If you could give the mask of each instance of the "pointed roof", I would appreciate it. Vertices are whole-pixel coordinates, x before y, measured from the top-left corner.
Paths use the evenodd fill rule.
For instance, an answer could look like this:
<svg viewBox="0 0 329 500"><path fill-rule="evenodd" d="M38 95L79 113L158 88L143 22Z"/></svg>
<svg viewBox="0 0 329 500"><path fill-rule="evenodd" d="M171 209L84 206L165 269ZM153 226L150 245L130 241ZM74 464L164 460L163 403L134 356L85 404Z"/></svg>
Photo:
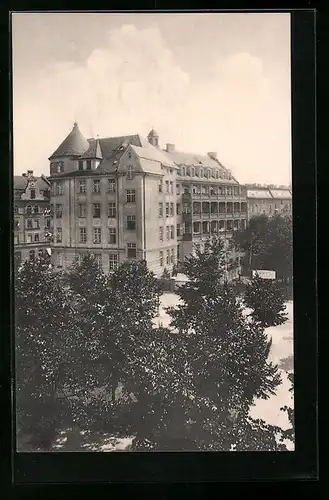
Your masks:
<svg viewBox="0 0 329 500"><path fill-rule="evenodd" d="M83 159L100 159L100 161L103 157L101 150L99 139L98 138L96 139L88 139L89 147L87 151L80 157Z"/></svg>
<svg viewBox="0 0 329 500"><path fill-rule="evenodd" d="M79 129L78 125L75 121L73 128L71 132L50 157L49 159L66 156L79 156L85 153L89 149L90 145L86 138L82 134Z"/></svg>
<svg viewBox="0 0 329 500"><path fill-rule="evenodd" d="M150 132L149 131L148 137L154 137L158 138L159 137L157 133L153 128Z"/></svg>

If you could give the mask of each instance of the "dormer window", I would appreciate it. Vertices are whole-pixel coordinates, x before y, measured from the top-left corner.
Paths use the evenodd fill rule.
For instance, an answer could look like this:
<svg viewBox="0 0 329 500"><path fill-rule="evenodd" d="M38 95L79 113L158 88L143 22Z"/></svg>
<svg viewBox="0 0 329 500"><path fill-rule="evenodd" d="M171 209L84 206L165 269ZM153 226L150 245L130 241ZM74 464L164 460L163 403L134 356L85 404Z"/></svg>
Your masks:
<svg viewBox="0 0 329 500"><path fill-rule="evenodd" d="M186 168L184 165L182 168L182 175L185 176L186 176Z"/></svg>
<svg viewBox="0 0 329 500"><path fill-rule="evenodd" d="M204 176L204 172L203 168L200 168L200 178L203 178Z"/></svg>
<svg viewBox="0 0 329 500"><path fill-rule="evenodd" d="M81 160L79 160L78 163L78 170L81 171L82 171L84 166L84 162Z"/></svg>
<svg viewBox="0 0 329 500"><path fill-rule="evenodd" d="M191 167L191 176L194 177L195 177L195 167Z"/></svg>
<svg viewBox="0 0 329 500"><path fill-rule="evenodd" d="M131 180L132 178L133 180L133 171L134 167L131 165L130 164L127 168L127 179Z"/></svg>
<svg viewBox="0 0 329 500"><path fill-rule="evenodd" d="M189 176L190 176L190 167L187 167L186 170L186 175Z"/></svg>
<svg viewBox="0 0 329 500"><path fill-rule="evenodd" d="M215 178L218 179L219 177L219 171L217 168L215 171Z"/></svg>
<svg viewBox="0 0 329 500"><path fill-rule="evenodd" d="M211 170L209 169L207 169L207 178L210 178L211 176Z"/></svg>
<svg viewBox="0 0 329 500"><path fill-rule="evenodd" d="M132 154L129 150L128 154L128 158L131 159L132 158Z"/></svg>
<svg viewBox="0 0 329 500"><path fill-rule="evenodd" d="M86 170L91 170L92 168L92 164L91 160L87 160L86 165Z"/></svg>
<svg viewBox="0 0 329 500"><path fill-rule="evenodd" d="M30 197L31 199L35 199L36 195L35 189L30 189Z"/></svg>

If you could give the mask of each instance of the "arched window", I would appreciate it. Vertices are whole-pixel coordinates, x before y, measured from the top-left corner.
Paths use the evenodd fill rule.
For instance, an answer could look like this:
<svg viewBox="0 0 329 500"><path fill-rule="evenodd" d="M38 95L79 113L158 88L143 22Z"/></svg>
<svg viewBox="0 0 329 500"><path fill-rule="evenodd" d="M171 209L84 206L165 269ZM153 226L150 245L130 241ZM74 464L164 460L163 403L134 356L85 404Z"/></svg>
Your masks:
<svg viewBox="0 0 329 500"><path fill-rule="evenodd" d="M200 168L200 176L201 178L204 177L204 172L203 168Z"/></svg>
<svg viewBox="0 0 329 500"><path fill-rule="evenodd" d="M195 177L195 167L191 167L191 176L194 177Z"/></svg>
<svg viewBox="0 0 329 500"><path fill-rule="evenodd" d="M30 205L29 204L26 208L26 212L27 214L31 214L32 212L32 206Z"/></svg>
<svg viewBox="0 0 329 500"><path fill-rule="evenodd" d="M34 213L39 213L39 206L37 205L36 204L33 208Z"/></svg>
<svg viewBox="0 0 329 500"><path fill-rule="evenodd" d="M30 260L33 260L35 257L35 250L30 250L29 252L29 256Z"/></svg>

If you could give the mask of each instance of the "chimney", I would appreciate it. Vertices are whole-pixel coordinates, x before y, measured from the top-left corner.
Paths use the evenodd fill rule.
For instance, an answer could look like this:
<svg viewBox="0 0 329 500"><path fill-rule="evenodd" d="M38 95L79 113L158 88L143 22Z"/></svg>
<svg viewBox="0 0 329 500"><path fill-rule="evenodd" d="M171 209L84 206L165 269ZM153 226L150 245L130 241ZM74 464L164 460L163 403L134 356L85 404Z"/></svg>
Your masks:
<svg viewBox="0 0 329 500"><path fill-rule="evenodd" d="M217 152L208 152L207 155L212 159L217 160Z"/></svg>
<svg viewBox="0 0 329 500"><path fill-rule="evenodd" d="M22 173L23 178L24 177L27 177L27 173Z"/></svg>
<svg viewBox="0 0 329 500"><path fill-rule="evenodd" d="M171 153L175 152L175 145L173 144L167 143L166 146L166 152Z"/></svg>
<svg viewBox="0 0 329 500"><path fill-rule="evenodd" d="M27 177L29 178L33 177L33 170L27 170Z"/></svg>

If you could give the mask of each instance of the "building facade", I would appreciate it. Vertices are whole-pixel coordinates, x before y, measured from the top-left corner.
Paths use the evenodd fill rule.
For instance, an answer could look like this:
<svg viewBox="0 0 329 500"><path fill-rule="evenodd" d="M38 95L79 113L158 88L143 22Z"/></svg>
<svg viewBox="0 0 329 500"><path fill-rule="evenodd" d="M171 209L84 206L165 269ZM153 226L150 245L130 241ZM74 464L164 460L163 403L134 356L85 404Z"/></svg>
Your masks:
<svg viewBox="0 0 329 500"><path fill-rule="evenodd" d="M50 200L50 184L46 177L34 177L33 171L29 171L21 176L14 176L14 255L16 263L35 257L46 251L50 246L51 223Z"/></svg>
<svg viewBox="0 0 329 500"><path fill-rule="evenodd" d="M246 226L247 212L246 191L221 164L213 152L205 156L180 153L169 143L165 149L159 147L159 138L153 129L147 139L137 135L86 140L75 123L71 132L50 158L51 205L53 214L54 236L52 247L52 257L55 268L67 268L85 252L92 252L105 272L112 270L121 262L132 259L143 259L157 276L161 276L165 269L170 272L175 264L194 250L194 244L201 245L206 238L220 234L229 239L235 230Z"/></svg>
<svg viewBox="0 0 329 500"><path fill-rule="evenodd" d="M270 217L277 213L291 215L292 213L292 194L290 188L282 188L278 189L255 187L255 188L247 187L248 211L248 218L264 214Z"/></svg>

